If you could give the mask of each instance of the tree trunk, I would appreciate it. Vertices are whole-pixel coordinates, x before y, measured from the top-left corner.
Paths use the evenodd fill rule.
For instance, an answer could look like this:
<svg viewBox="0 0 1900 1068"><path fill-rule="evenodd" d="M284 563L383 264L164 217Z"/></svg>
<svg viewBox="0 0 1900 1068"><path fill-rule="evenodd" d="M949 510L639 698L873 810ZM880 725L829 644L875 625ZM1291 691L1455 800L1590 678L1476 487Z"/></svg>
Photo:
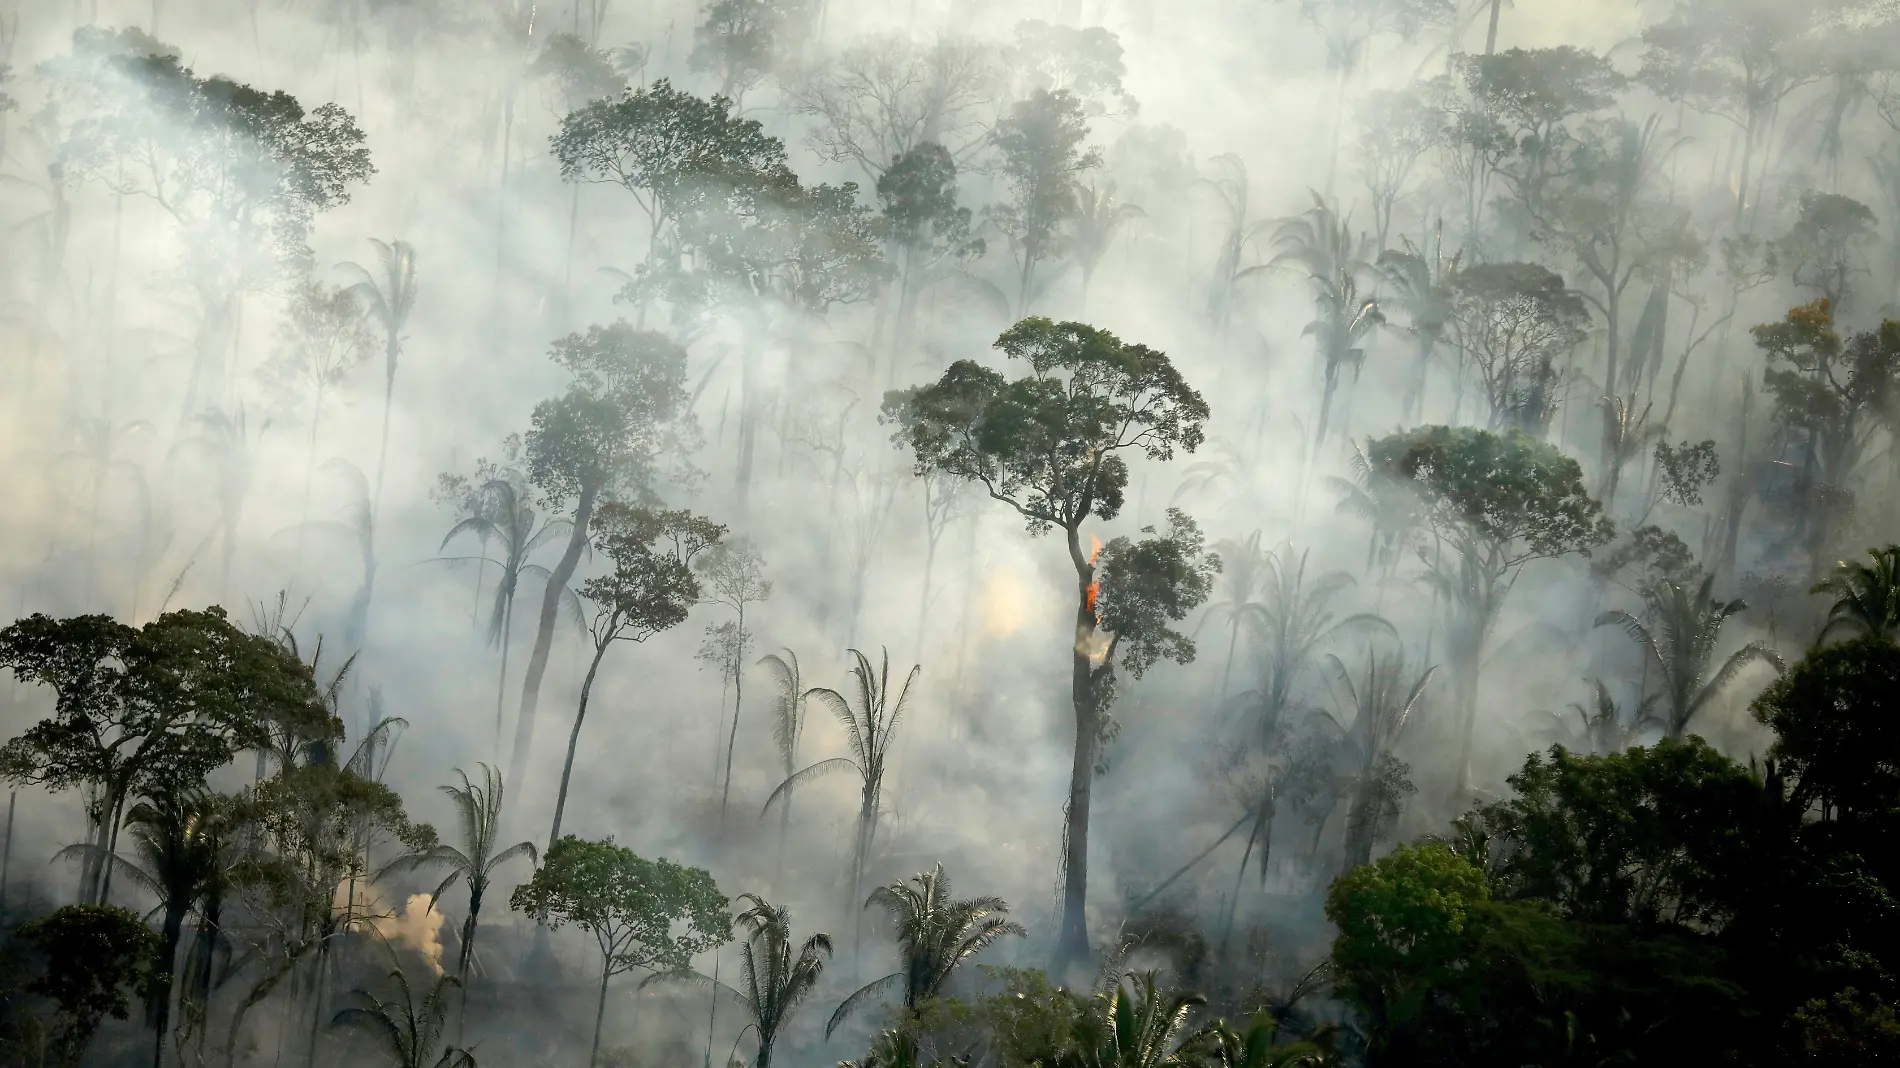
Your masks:
<svg viewBox="0 0 1900 1068"><path fill-rule="evenodd" d="M601 978L592 1046L590 1053L589 1068L594 1068L598 1061L608 987L608 983L611 976L610 961L603 959L603 973Z"/></svg>
<svg viewBox="0 0 1900 1068"><path fill-rule="evenodd" d="M190 902L168 902L162 928L159 961L164 969L162 975L155 977L155 983L164 988L156 994L163 999L158 1002L154 1019L154 1045L153 1068L162 1068L165 1043L168 1037L177 948L181 939L182 927Z"/></svg>
<svg viewBox="0 0 1900 1068"><path fill-rule="evenodd" d="M760 356L756 340L749 330L741 345L741 407L738 438L739 453L736 484L739 508L743 512L748 505L754 469L757 433Z"/></svg>
<svg viewBox="0 0 1900 1068"><path fill-rule="evenodd" d="M1087 962L1091 952L1088 938L1086 912L1088 839L1097 715L1093 691L1091 649L1097 629L1090 592L1094 579L1094 564L1082 553L1077 530L1067 531L1070 555L1076 570L1078 587L1071 684L1075 734L1065 828L1063 915L1056 953L1058 968Z"/></svg>
<svg viewBox="0 0 1900 1068"><path fill-rule="evenodd" d="M572 768L577 750L578 741L587 709L590 692L605 653L612 643L612 638L598 644L582 684L576 716L572 727L556 801L548 847L550 853L559 839L565 804L570 786Z"/></svg>
<svg viewBox="0 0 1900 1068"><path fill-rule="evenodd" d="M573 528L568 545L549 576L538 621L536 637L525 674L507 782L517 785L525 781L525 771L531 752L534 723L540 688L545 675L562 593L576 570L580 557L588 542L588 528L599 487L589 485L582 488L573 519Z"/></svg>
<svg viewBox="0 0 1900 1068"><path fill-rule="evenodd" d="M738 634L740 662L736 663L732 675L734 691L734 707L726 754L720 818L723 829L728 808L738 730L742 706L743 655L745 636L744 614L742 601L738 621Z"/></svg>
<svg viewBox="0 0 1900 1068"><path fill-rule="evenodd" d="M499 763L503 726L505 693L512 626L512 595L504 601L500 657L500 662L496 704L496 718L493 759Z"/></svg>

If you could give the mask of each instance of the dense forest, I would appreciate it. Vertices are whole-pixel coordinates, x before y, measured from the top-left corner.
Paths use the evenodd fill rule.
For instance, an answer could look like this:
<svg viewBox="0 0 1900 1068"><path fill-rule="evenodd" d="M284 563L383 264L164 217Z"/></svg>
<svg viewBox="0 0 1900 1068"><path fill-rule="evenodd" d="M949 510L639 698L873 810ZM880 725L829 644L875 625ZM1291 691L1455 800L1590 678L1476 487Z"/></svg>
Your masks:
<svg viewBox="0 0 1900 1068"><path fill-rule="evenodd" d="M0 1066L187 1068L631 1068L1293 1068L1321 1066L1888 1065L1900 1054L1900 491L1900 6L1881 0L399 0L0 0L0 981Z"/></svg>

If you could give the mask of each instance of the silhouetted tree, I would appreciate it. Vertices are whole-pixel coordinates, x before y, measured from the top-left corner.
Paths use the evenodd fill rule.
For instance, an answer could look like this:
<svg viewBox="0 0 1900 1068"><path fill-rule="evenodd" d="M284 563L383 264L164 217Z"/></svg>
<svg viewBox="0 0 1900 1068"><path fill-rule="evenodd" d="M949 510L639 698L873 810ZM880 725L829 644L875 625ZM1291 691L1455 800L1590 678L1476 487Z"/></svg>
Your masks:
<svg viewBox="0 0 1900 1068"><path fill-rule="evenodd" d="M1597 618L1595 626L1616 625L1624 629L1659 670L1666 737L1679 740L1687 730L1691 720L1735 680L1742 669L1755 660L1765 661L1781 671L1781 658L1762 642L1751 642L1728 656L1719 667L1714 667L1715 648L1725 621L1746 608L1742 600L1721 601L1711 596L1714 576L1704 576L1693 593L1686 582L1655 583L1645 591L1647 622L1621 610L1606 611Z"/></svg>
<svg viewBox="0 0 1900 1068"><path fill-rule="evenodd" d="M460 930L456 977L466 991L479 917L495 869L524 855L532 864L539 860L534 844L525 840L500 849L504 788L500 772L486 764L478 764L482 781L473 783L461 769L455 769L461 785L445 784L438 789L449 797L455 810L460 844L438 843L425 850L404 855L384 869L391 873L434 868L448 872L431 892L431 906L458 880L468 886L469 910Z"/></svg>
<svg viewBox="0 0 1900 1068"><path fill-rule="evenodd" d="M1816 639L1816 644L1823 644L1839 629L1855 635L1891 640L1900 635L1900 544L1866 551L1873 563L1840 562L1834 573L1814 586L1810 593L1833 595L1826 622Z"/></svg>
<svg viewBox="0 0 1900 1068"><path fill-rule="evenodd" d="M999 158L998 169L1010 186L1011 200L986 209L987 219L1007 237L1018 266L1016 313L1023 316L1039 291L1035 286L1036 270L1041 262L1062 255L1069 246L1062 227L1079 212L1080 174L1101 165L1100 150L1082 147L1090 133L1081 102L1071 92L1038 89L1014 105L1007 117L998 123L990 138Z"/></svg>

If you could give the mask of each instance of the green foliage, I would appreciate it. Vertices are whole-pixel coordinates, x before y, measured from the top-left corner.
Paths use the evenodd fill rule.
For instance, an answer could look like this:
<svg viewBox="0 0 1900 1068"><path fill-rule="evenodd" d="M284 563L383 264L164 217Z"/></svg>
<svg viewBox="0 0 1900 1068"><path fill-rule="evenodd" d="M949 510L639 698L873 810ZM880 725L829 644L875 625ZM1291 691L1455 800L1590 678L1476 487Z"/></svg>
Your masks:
<svg viewBox="0 0 1900 1068"><path fill-rule="evenodd" d="M1835 596L1816 644L1823 643L1837 631L1890 640L1900 637L1900 544L1866 551L1872 564L1840 562L1834 573L1814 586L1810 593Z"/></svg>
<svg viewBox="0 0 1900 1068"><path fill-rule="evenodd" d="M370 1036L383 1054L399 1068L477 1068L472 1051L445 1042L450 994L462 984L454 975L436 976L433 987L418 1005L404 969L395 965L387 976L396 993L388 1001L365 989L353 989L348 997L356 1003L345 1007L332 1016L331 1027L349 1028ZM394 949L389 952L394 964Z"/></svg>
<svg viewBox="0 0 1900 1068"><path fill-rule="evenodd" d="M1467 930L1478 910L1491 899L1483 872L1442 844L1401 846L1380 860L1351 869L1335 881L1326 898L1326 914L1338 930L1331 955L1338 973L1338 989L1387 1024L1418 1015L1433 986L1450 982L1466 963L1470 941Z"/></svg>
<svg viewBox="0 0 1900 1068"><path fill-rule="evenodd" d="M988 220L1007 237L1019 263L1017 311L1023 313L1035 296L1034 281L1036 264L1065 252L1066 242L1063 225L1078 212L1079 174L1101 165L1100 151L1081 147L1090 135L1083 103L1070 91L1037 89L1013 105L1008 116L996 124L990 140L998 155L998 168L1010 187L1010 200L987 209Z"/></svg>
<svg viewBox="0 0 1900 1068"><path fill-rule="evenodd" d="M1170 626L1204 603L1212 588L1213 576L1222 570L1221 558L1205 551L1202 533L1192 518L1170 507L1166 534L1155 535L1155 526L1143 527L1142 533L1152 535L1137 542L1120 536L1104 546L1098 562L1099 591L1095 604L1100 627L1112 635L1109 658L1137 678L1162 658L1186 665L1195 658L1194 640Z"/></svg>
<svg viewBox="0 0 1900 1068"><path fill-rule="evenodd" d="M604 972L609 976L640 968L670 973L687 970L692 957L727 941L731 924L728 903L707 872L661 859L647 860L611 840L587 841L567 834L548 850L530 881L514 889L509 906L516 911L545 918L554 928L571 924L594 936L602 952Z"/></svg>
<svg viewBox="0 0 1900 1068"><path fill-rule="evenodd" d="M126 1020L133 997L143 997L161 969L156 968L160 938L133 912L113 906L71 905L20 926L16 936L42 953L47 964L43 973L29 984L29 991L51 999L58 1009L53 1043L58 1064L77 1065L95 1031L106 1017Z"/></svg>
<svg viewBox="0 0 1900 1068"><path fill-rule="evenodd" d="M1176 447L1191 452L1200 445L1210 409L1163 353L1084 324L1029 317L1002 334L994 345L1009 358L1027 361L1031 374L1015 381L967 359L953 364L937 383L885 395L884 416L897 425L895 441L913 451L919 476L936 469L982 484L992 497L1015 508L1035 534L1054 526L1074 533L1090 515L1111 520L1121 511L1129 475L1122 451L1137 451L1152 460L1170 460Z"/></svg>
<svg viewBox="0 0 1900 1068"><path fill-rule="evenodd" d="M1761 789L1749 772L1695 737L1598 755L1579 755L1554 746L1548 754L1532 754L1509 780L1514 795L1476 808L1473 824L1491 845L1492 885L1502 896L1548 901L1563 917L1594 923L1648 925L1669 921L1718 930L1736 911L1733 880L1744 872L1750 857L1746 826Z"/></svg>
<svg viewBox="0 0 1900 1068"><path fill-rule="evenodd" d="M1505 568L1535 559L1588 551L1610 540L1614 528L1584 487L1580 465L1551 445L1514 430L1500 434L1469 427L1429 426L1372 441L1367 455L1375 468L1412 485L1421 495L1429 522L1446 532L1491 548Z"/></svg>
<svg viewBox="0 0 1900 1068"><path fill-rule="evenodd" d="M1740 600L1721 601L1712 596L1713 575L1703 576L1692 594L1687 581L1658 581L1645 586L1642 593L1648 607L1643 620L1617 609L1599 614L1595 626L1616 625L1625 630L1659 671L1665 729L1670 738L1681 738L1693 718L1730 686L1747 665L1760 660L1781 671L1782 659L1764 643L1752 642L1730 654L1718 667L1714 665L1715 650L1725 622L1747 606Z"/></svg>
<svg viewBox="0 0 1900 1068"><path fill-rule="evenodd" d="M1795 783L1793 799L1800 810L1816 805L1824 819L1869 822L1900 813L1900 710L1900 646L1872 635L1813 651L1753 702L1754 717L1777 732L1772 754Z"/></svg>
<svg viewBox="0 0 1900 1068"><path fill-rule="evenodd" d="M613 640L640 641L682 623L701 596L700 577L692 566L695 558L719 542L727 528L690 512L652 509L611 502L596 512L592 525L594 546L610 563L613 570L585 581L579 593L608 618L596 623L595 630Z"/></svg>
<svg viewBox="0 0 1900 1068"><path fill-rule="evenodd" d="M595 326L555 341L550 357L574 376L566 394L536 404L525 446L528 476L551 508L575 498L622 497L638 500L651 494L664 457L683 455L682 445L697 431L688 417L683 419L686 397L686 351L663 336L619 321L607 327Z"/></svg>
<svg viewBox="0 0 1900 1068"><path fill-rule="evenodd" d="M972 236L971 211L957 204L957 165L949 151L940 144L925 141L893 158L876 182L875 191L891 241L911 258L912 266L928 266L949 255L961 260L980 258L986 249L983 239Z"/></svg>
<svg viewBox="0 0 1900 1068"><path fill-rule="evenodd" d="M779 1036L815 989L833 949L828 934L816 933L794 948L789 911L748 893L740 898L751 906L736 919L747 935L741 945L743 989L737 992L758 1038L756 1068L770 1068L772 1054Z"/></svg>

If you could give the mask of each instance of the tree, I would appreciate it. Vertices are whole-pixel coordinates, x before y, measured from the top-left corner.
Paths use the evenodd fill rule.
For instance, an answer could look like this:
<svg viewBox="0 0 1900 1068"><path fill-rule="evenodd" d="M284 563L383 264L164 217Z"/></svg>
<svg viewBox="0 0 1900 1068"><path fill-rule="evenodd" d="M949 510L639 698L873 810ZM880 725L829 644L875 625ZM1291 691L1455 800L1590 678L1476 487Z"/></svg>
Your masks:
<svg viewBox="0 0 1900 1068"><path fill-rule="evenodd" d="M329 103L308 111L288 92L260 90L220 77L201 78L149 38L141 48L107 31L84 28L74 36L75 57L96 65L90 106L74 124L67 148L67 169L74 178L101 180L116 192L150 198L175 225L183 246L183 274L197 299L199 315L193 364L182 407L185 419L223 403L223 374L241 296L301 272L311 260L308 238L314 215L347 202L352 189L375 173L362 132L344 109Z"/></svg>
<svg viewBox="0 0 1900 1068"><path fill-rule="evenodd" d="M1674 740L1683 736L1691 720L1733 682L1743 668L1755 661L1764 661L1781 670L1781 658L1762 642L1752 642L1735 651L1711 673L1712 662L1722 626L1727 620L1747 607L1740 599L1724 602L1711 595L1714 576L1704 576L1693 594L1686 582L1664 582L1651 585L1645 591L1649 624L1620 609L1599 614L1595 626L1616 625L1624 629L1661 673L1666 735Z"/></svg>
<svg viewBox="0 0 1900 1068"><path fill-rule="evenodd" d="M1553 447L1515 430L1502 434L1469 428L1430 426L1372 441L1367 454L1373 469L1415 490L1422 523L1454 551L1450 560L1440 550L1425 559L1429 580L1444 601L1449 617L1449 655L1456 681L1454 704L1461 718L1460 783L1468 790L1479 678L1485 647L1504 601L1525 564L1585 552L1609 541L1614 529L1583 485L1580 465Z"/></svg>
<svg viewBox="0 0 1900 1068"><path fill-rule="evenodd" d="M56 712L0 747L0 773L13 782L39 784L55 792L84 786L93 792L87 814L96 851L82 883L82 901L103 903L110 888L110 860L129 798L197 784L243 749L264 747L268 721L313 726L331 722L308 668L272 641L242 633L215 607L202 612L175 610L137 629L97 615L57 619L37 614L0 629L0 665L12 670L17 681L52 688Z"/></svg>
<svg viewBox="0 0 1900 1068"><path fill-rule="evenodd" d="M1368 1045L1376 1051L1391 1041L1395 1028L1422 1011L1435 986L1449 982L1465 964L1468 927L1490 895L1482 872L1443 843L1400 847L1378 861L1351 869L1334 881L1326 897L1326 915L1338 930L1332 949L1338 993L1367 1012L1371 1026Z"/></svg>
<svg viewBox="0 0 1900 1068"><path fill-rule="evenodd" d="M1814 290L1834 308L1846 308L1853 294L1852 276L1871 273L1865 263L1864 251L1874 238L1876 222L1873 212L1863 204L1840 194L1805 192L1798 202L1798 217L1786 234L1772 243L1769 255L1776 266L1784 266L1796 286Z"/></svg>
<svg viewBox="0 0 1900 1068"><path fill-rule="evenodd" d="M1454 281L1459 275L1463 256L1462 250L1446 256L1442 219L1429 235L1425 248L1414 244L1409 237L1404 239L1405 251L1382 251L1375 267L1391 294L1388 303L1403 311L1408 320L1403 330L1411 336L1417 348L1415 377L1408 383L1402 402L1402 411L1410 421L1421 418L1431 362L1453 323L1455 294Z"/></svg>
<svg viewBox="0 0 1900 1068"><path fill-rule="evenodd" d="M1220 1020L1201 1033L1201 1040L1208 1047L1207 1058L1218 1068L1313 1068L1328 1062L1332 1045L1332 1032L1324 1030L1308 1040L1280 1043L1281 1021L1272 1011L1263 1009L1254 1015L1243 1032Z"/></svg>
<svg viewBox="0 0 1900 1068"><path fill-rule="evenodd" d="M1117 977L1115 983L1078 1007L1068 1048L1053 1062L1066 1068L1181 1068L1194 1062L1188 1049L1196 1036L1187 1027L1191 1013L1207 1001L1200 994L1160 989L1154 971Z"/></svg>
<svg viewBox="0 0 1900 1068"><path fill-rule="evenodd" d="M1223 154L1212 161L1223 173L1201 182L1219 198L1223 211L1220 251L1210 283L1207 317L1215 329L1224 331L1231 316L1239 282L1263 275L1269 268L1269 264L1245 264L1249 248L1279 222L1267 219L1250 218L1250 180L1244 160L1234 154Z"/></svg>
<svg viewBox="0 0 1900 1068"><path fill-rule="evenodd" d="M892 920L899 948L900 970L862 986L841 1003L825 1026L827 1039L858 1008L895 987L901 987L905 1014L913 1013L921 1001L938 995L957 967L1006 935L1027 936L1025 927L1004 918L1009 906L1000 898L993 895L958 901L940 863L929 872L921 873L907 882L899 881L874 889L864 905L883 907Z"/></svg>
<svg viewBox="0 0 1900 1068"><path fill-rule="evenodd" d="M398 872L432 868L448 871L431 893L432 906L450 886L461 880L468 886L469 909L460 931L456 978L466 991L479 917L495 869L524 855L533 864L539 860L534 845L526 840L500 849L504 788L500 772L486 764L479 764L481 783L473 783L462 769L455 769L461 785L445 784L438 789L449 797L455 809L461 844L437 843L428 849L401 857L384 870Z"/></svg>
<svg viewBox="0 0 1900 1068"><path fill-rule="evenodd" d="M1561 384L1559 365L1587 336L1588 313L1581 298L1565 287L1562 277L1536 263L1475 264L1459 270L1451 281L1454 292L1450 317L1459 344L1476 373L1489 408L1488 429L1516 428L1538 438L1545 435L1556 412Z"/></svg>
<svg viewBox="0 0 1900 1068"><path fill-rule="evenodd" d="M1866 551L1873 564L1840 562L1833 574L1815 585L1810 592L1814 594L1832 594L1835 598L1829 609L1827 619L1816 639L1816 645L1824 644L1836 630L1844 630L1855 636L1867 636L1891 641L1900 635L1900 544Z"/></svg>
<svg viewBox="0 0 1900 1068"><path fill-rule="evenodd" d="M905 355L918 294L942 277L938 267L947 260L966 261L982 257L986 247L982 238L971 236L971 210L957 205L957 166L952 152L934 141L924 141L893 157L876 179L875 190L890 243L898 252L898 302L894 333L892 370Z"/></svg>
<svg viewBox="0 0 1900 1068"><path fill-rule="evenodd" d="M858 39L800 75L787 89L794 110L819 120L807 140L816 153L835 163L856 163L871 182L878 182L900 159L930 144L945 148L953 167L985 143L987 113L998 91L999 66L993 49L977 39L943 32L923 44L902 33L874 33Z"/></svg>
<svg viewBox="0 0 1900 1068"><path fill-rule="evenodd" d="M797 1010L816 987L832 948L830 936L816 932L794 951L788 909L772 905L756 895L746 894L739 898L751 906L737 917L738 924L746 930L746 939L741 945L743 991L737 992L757 1036L756 1068L769 1068L776 1041Z"/></svg>
<svg viewBox="0 0 1900 1068"><path fill-rule="evenodd" d="M1374 213L1374 245L1384 251L1391 233L1397 204L1412 192L1412 177L1422 156L1442 144L1448 132L1445 113L1424 93L1414 89L1397 90L1376 90L1366 95L1359 105L1359 139L1356 145L1361 179Z"/></svg>
<svg viewBox="0 0 1900 1068"><path fill-rule="evenodd" d="M390 422L396 376L405 338L403 332L415 306L417 294L415 249L409 243L399 240L387 243L371 238L371 243L377 254L381 278L354 263L341 265L358 279L348 290L368 311L383 333L385 391L374 492L371 501L373 515L380 516L380 505L386 467Z"/></svg>
<svg viewBox="0 0 1900 1068"><path fill-rule="evenodd" d="M575 377L565 395L537 403L525 444L529 479L549 508L572 505L568 545L549 574L523 687L508 780L521 783L530 757L540 688L544 677L560 604L590 539L595 508L603 502L643 500L651 494L665 462L685 456L684 444L698 433L686 405L685 351L655 332L639 331L622 321L559 339L550 356Z"/></svg>
<svg viewBox="0 0 1900 1068"><path fill-rule="evenodd" d="M1039 89L1015 104L991 134L991 142L998 154L998 168L1010 187L1010 201L987 208L986 216L1008 239L1018 267L1016 313L1023 316L1039 291L1035 287L1036 268L1042 261L1062 255L1068 247L1062 227L1079 212L1080 173L1101 165L1100 150L1082 148L1090 133L1081 101L1066 90L1051 91Z"/></svg>
<svg viewBox="0 0 1900 1068"><path fill-rule="evenodd" d="M395 990L395 997L387 1001L363 988L350 991L350 998L357 1003L339 1010L332 1018L331 1027L347 1027L370 1035L383 1053L399 1068L475 1068L477 1062L471 1050L446 1043L444 1032L449 1009L448 992L462 985L461 978L445 975L437 977L433 989L417 1004L406 973L396 962L393 948L389 948L392 967L387 976Z"/></svg>
<svg viewBox="0 0 1900 1068"><path fill-rule="evenodd" d="M726 755L721 804L721 821L725 818L729 799L736 742L743 701L742 672L744 640L749 637L746 621L746 605L764 601L772 595L772 583L764 577L765 566L763 557L749 539L718 542L694 561L694 568L711 591L711 600L736 612L736 635L740 640L740 654L734 658L734 669L731 674L734 691L734 708Z"/></svg>
<svg viewBox="0 0 1900 1068"><path fill-rule="evenodd" d="M499 571L487 628L489 644L500 644L500 662L496 694L495 751L500 752L514 603L524 574L549 579L551 571L528 560L535 552L556 539L571 533L571 521L557 516L542 518L537 528L536 513L525 496L527 488L518 471L488 467L485 463L478 463L478 478L481 468L493 475L472 491L462 488L467 513L447 533L437 551L445 550L456 537L472 533L481 540L483 553L476 557L450 557L451 562L472 561L481 569L492 563ZM501 559L492 561L486 554L486 543L492 540L499 544ZM443 475L445 487L460 477ZM573 599L571 592L561 591L566 599Z"/></svg>
<svg viewBox="0 0 1900 1068"><path fill-rule="evenodd" d="M638 644L685 621L692 606L700 600L701 586L692 566L696 557L717 544L727 528L685 511L665 511L610 502L601 506L594 520L594 548L613 565L610 573L589 579L581 586L580 596L594 607L588 627L594 652L583 681L558 789L548 849L558 842L575 757L593 683L607 651L618 641Z"/></svg>
<svg viewBox="0 0 1900 1068"><path fill-rule="evenodd" d="M1835 329L1832 307L1825 299L1790 310L1781 321L1751 328L1751 334L1766 358L1765 386L1775 400L1774 420L1800 440L1801 464L1797 487L1799 505L1793 509L1794 531L1805 540L1812 575L1819 580L1836 533L1847 518L1854 498L1848 484L1900 391L1900 322L1885 320L1878 329L1843 338Z"/></svg>
<svg viewBox="0 0 1900 1068"><path fill-rule="evenodd" d="M847 890L850 903L856 903L883 809L883 788L896 728L908 706L912 688L921 673L921 666L914 665L894 692L890 683L888 651L883 649L876 668L862 651L848 650L855 663L851 670L853 702L832 688L814 688L803 694L803 700L816 700L845 728L849 755L822 760L784 779L767 800L762 813L783 796L788 799L793 789L825 776L851 770L860 779L860 803L855 841Z"/></svg>
<svg viewBox="0 0 1900 1068"><path fill-rule="evenodd" d="M1169 510L1169 534L1135 543L1120 538L1112 556L1084 551L1080 528L1091 516L1109 521L1121 512L1129 476L1126 452L1162 462L1200 445L1210 409L1164 354L1086 325L1031 317L1011 327L995 343L1009 358L1028 361L1031 374L1013 381L970 360L956 361L936 383L886 395L884 412L897 426L896 441L912 451L918 475L940 470L981 485L988 495L1018 512L1032 535L1061 529L1077 583L1070 691L1076 728L1066 826L1064 915L1060 954L1066 961L1085 958L1088 942L1084 918L1089 802L1118 646L1128 638L1128 669L1136 678L1161 655L1183 663L1193 657L1193 642L1167 626L1207 598L1215 562L1203 556L1199 531L1185 514Z"/></svg>
<svg viewBox="0 0 1900 1068"><path fill-rule="evenodd" d="M1803 12L1766 0L1729 3L1718 0L1695 0L1676 9L1670 17L1645 29L1640 80L1667 99L1680 101L1697 110L1729 121L1742 131L1744 138L1737 164L1733 228L1740 232L1752 192L1758 199L1761 180L1754 173L1755 153L1769 143L1769 124L1778 105L1791 93L1819 77L1821 70L1811 46L1814 32L1823 20L1808 21Z"/></svg>
<svg viewBox="0 0 1900 1068"><path fill-rule="evenodd" d="M703 21L694 30L694 47L688 58L690 70L711 74L719 80L718 96L731 99L734 112L742 111L744 96L797 51L814 8L801 0L707 0L702 10Z"/></svg>
<svg viewBox="0 0 1900 1068"><path fill-rule="evenodd" d="M1082 302L1085 308L1090 284L1094 273L1112 245L1122 226L1130 220L1145 217L1146 213L1139 205L1122 202L1117 196L1114 182L1101 189L1092 183L1079 189L1069 242L1082 273Z"/></svg>
<svg viewBox="0 0 1900 1068"><path fill-rule="evenodd" d="M569 923L594 936L603 959L590 1068L597 1062L609 981L613 976L638 969L670 974L687 970L692 957L727 942L732 924L727 902L707 872L661 859L649 860L613 843L612 837L596 842L568 835L553 843L531 880L515 889L509 902L513 910L546 919L556 928Z"/></svg>
<svg viewBox="0 0 1900 1068"><path fill-rule="evenodd" d="M764 133L759 122L737 118L731 101L721 97L705 100L674 88L668 79L658 79L651 86L608 100L596 100L565 116L551 144L565 181L618 184L632 193L650 223L646 262L652 266L667 247L664 228L677 222L712 187L784 167L784 145Z"/></svg>
<svg viewBox="0 0 1900 1068"><path fill-rule="evenodd" d="M762 658L757 664L771 668L774 680L772 736L780 761L780 768L787 781L796 775L798 746L806 720L808 700L817 688L803 688L799 660L789 648ZM788 833L793 790L785 787L781 806L780 855L781 861L785 837Z"/></svg>
<svg viewBox="0 0 1900 1068"><path fill-rule="evenodd" d="M152 980L151 968L159 947L159 937L134 913L119 907L82 904L66 906L48 915L21 925L16 936L46 956L46 971L31 982L30 991L52 999L58 1009L53 1042L57 1064L77 1068L92 1037L105 1018L127 1019L131 997L143 994Z"/></svg>
<svg viewBox="0 0 1900 1068"><path fill-rule="evenodd" d="M1402 812L1403 796L1414 792L1408 777L1409 768L1393 753L1437 668L1428 666L1408 686L1402 652L1380 656L1368 650L1365 674L1357 683L1339 657L1328 657L1335 677L1354 713L1349 723L1332 718L1342 736L1348 768L1346 789L1351 796L1346 833L1345 865L1349 868L1369 863L1374 844L1389 835Z"/></svg>
<svg viewBox="0 0 1900 1068"><path fill-rule="evenodd" d="M1359 298L1359 275L1369 266L1370 242L1364 235L1354 240L1350 225L1316 192L1313 207L1300 216L1281 223L1271 241L1279 250L1270 262L1277 265L1291 261L1306 272L1317 316L1301 331L1303 336L1313 336L1322 364L1323 389L1314 442L1315 451L1324 443L1342 368L1350 364L1356 373L1366 357L1361 342L1386 319L1376 300Z"/></svg>
<svg viewBox="0 0 1900 1068"><path fill-rule="evenodd" d="M1069 93L1082 105L1089 116L1118 113L1132 118L1139 105L1124 87L1123 49L1116 34L1100 26L1074 27L1028 18L1014 25L1014 42L1001 49L1005 69L1016 84L1018 98L1040 91Z"/></svg>
<svg viewBox="0 0 1900 1068"><path fill-rule="evenodd" d="M311 480L316 470L319 435L326 397L341 386L348 374L369 357L373 341L357 299L348 289L326 287L318 282L307 280L294 289L280 347L262 370L267 379L286 394L293 410L307 399L309 406L309 432L300 522L307 520Z"/></svg>
<svg viewBox="0 0 1900 1068"><path fill-rule="evenodd" d="M1900 675L1900 649L1876 636L1868 635L1814 650L1756 698L1751 708L1756 719L1777 733L1771 754L1794 784L1790 800L1796 812L1817 812L1820 821L1853 827L1886 827L1900 804L1900 776L1896 772L1900 740L1893 704Z"/></svg>

